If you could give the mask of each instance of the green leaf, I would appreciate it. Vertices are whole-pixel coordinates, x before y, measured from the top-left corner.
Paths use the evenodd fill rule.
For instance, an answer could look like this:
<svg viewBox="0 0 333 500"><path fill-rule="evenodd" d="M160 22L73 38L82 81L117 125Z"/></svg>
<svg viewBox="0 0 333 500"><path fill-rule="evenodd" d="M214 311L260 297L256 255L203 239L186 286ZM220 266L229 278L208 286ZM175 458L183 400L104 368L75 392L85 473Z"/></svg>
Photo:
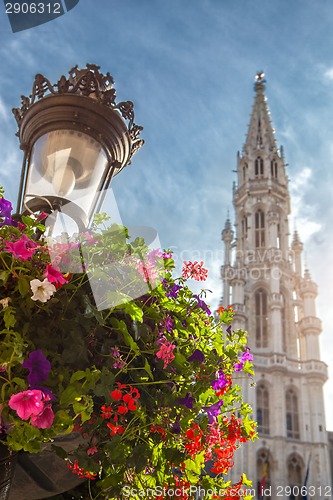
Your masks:
<svg viewBox="0 0 333 500"><path fill-rule="evenodd" d="M154 380L153 374L152 373L151 368L147 359L148 358L145 358L145 362L144 369L147 373L152 381L153 380Z"/></svg>
<svg viewBox="0 0 333 500"><path fill-rule="evenodd" d="M30 287L30 286L27 280L23 278L20 277L18 280L18 289L21 296L25 296L29 293Z"/></svg>
<svg viewBox="0 0 333 500"><path fill-rule="evenodd" d="M186 476L189 481L195 483L197 482L203 468L204 464L204 452L200 452L202 453L197 454L195 458L195 460L191 459L188 459L184 461L185 466L186 470Z"/></svg>
<svg viewBox="0 0 333 500"><path fill-rule="evenodd" d="M85 372L81 370L74 373L71 378L70 381L71 384L75 382L76 381L83 380L81 379L85 378L86 374Z"/></svg>
<svg viewBox="0 0 333 500"><path fill-rule="evenodd" d="M141 308L133 301L132 301L124 303L121 307L122 310L123 308L126 312L132 319L142 323L143 319L143 312Z"/></svg>
<svg viewBox="0 0 333 500"><path fill-rule="evenodd" d="M252 431L253 433L254 427L253 428L254 421L250 419L248 415L246 415L246 416L243 420L243 425L248 436Z"/></svg>
<svg viewBox="0 0 333 500"><path fill-rule="evenodd" d="M7 281L9 276L10 276L10 272L9 271L1 270L0 273L0 280L1 280L3 285L6 284Z"/></svg>
<svg viewBox="0 0 333 500"><path fill-rule="evenodd" d="M15 314L16 310L12 306L8 306L4 311L4 319L5 325L7 329L10 329L15 326L16 322Z"/></svg>
<svg viewBox="0 0 333 500"><path fill-rule="evenodd" d="M54 422L52 427L55 433L60 434L67 434L71 432L73 428L73 419L71 415L69 415L69 412L64 410L58 410L55 414Z"/></svg>
<svg viewBox="0 0 333 500"><path fill-rule="evenodd" d="M122 334L124 339L125 344L130 347L130 348L135 354L139 355L140 353L140 349L128 331L126 324L123 320L122 320L118 322L118 327Z"/></svg>
<svg viewBox="0 0 333 500"><path fill-rule="evenodd" d="M27 384L25 380L21 378L17 377L14 377L12 380L12 384L16 384L19 387L23 389L25 389L27 388Z"/></svg>
<svg viewBox="0 0 333 500"><path fill-rule="evenodd" d="M66 387L66 388L62 394L60 400L60 406L65 407L66 407L72 404L76 401L78 397L81 397L79 393L74 386L70 385Z"/></svg>

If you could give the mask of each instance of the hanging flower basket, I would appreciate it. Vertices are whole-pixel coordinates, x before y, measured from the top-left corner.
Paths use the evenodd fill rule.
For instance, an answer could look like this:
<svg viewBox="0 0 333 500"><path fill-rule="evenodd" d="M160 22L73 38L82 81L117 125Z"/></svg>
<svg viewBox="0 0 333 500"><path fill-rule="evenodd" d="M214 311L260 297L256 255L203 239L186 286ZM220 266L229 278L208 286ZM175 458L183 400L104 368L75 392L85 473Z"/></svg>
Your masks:
<svg viewBox="0 0 333 500"><path fill-rule="evenodd" d="M203 488L217 487L221 497L226 498L232 486L224 477L233 465L233 453L240 444L255 437L255 425L251 418L251 408L243 402L237 380L243 377L252 382L252 356L246 345L246 332L231 330L232 310L220 308L215 318L205 301L205 291L195 295L187 285L187 280L204 281L208 274L202 263L185 261L180 279L173 278L174 261L171 253L147 248L140 238L129 244L127 230L123 227L107 225L105 216L99 215L92 230L70 240L50 242L42 236L36 240L36 229L43 233L43 226L39 219L24 216L19 224L11 219L11 204L0 197L0 322L1 443L11 452L39 453L49 441L54 451L77 477L90 480L90 495L101 493L109 499L121 499L125 488L130 489L130 498L170 498L166 489L158 496L156 488L182 487L184 491L183 499L189 498L187 491L191 485ZM71 450L52 442L58 436L74 432L81 433L83 443ZM238 491L249 483L244 473L234 488ZM204 473L205 463L212 463L209 475Z"/></svg>

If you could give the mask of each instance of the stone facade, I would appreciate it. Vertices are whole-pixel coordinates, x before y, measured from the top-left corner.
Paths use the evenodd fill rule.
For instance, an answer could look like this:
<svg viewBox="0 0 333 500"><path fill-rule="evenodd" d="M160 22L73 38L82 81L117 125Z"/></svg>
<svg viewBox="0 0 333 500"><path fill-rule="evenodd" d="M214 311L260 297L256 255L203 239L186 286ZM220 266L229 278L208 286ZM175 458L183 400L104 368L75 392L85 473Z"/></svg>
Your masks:
<svg viewBox="0 0 333 500"><path fill-rule="evenodd" d="M245 143L237 158L237 170L238 180L233 189L233 201L235 212L235 232L228 218L222 233L225 252L221 274L223 282L223 298L221 304L225 306L231 304L235 312L234 327L249 331L249 345L253 354L256 374L254 388L248 388L248 380L244 386L245 400L252 405L254 416L258 423L259 439L253 444L247 444L237 452L231 479L236 482L243 471L252 479L259 499L259 485L265 468L267 472L264 498L301 498L297 487L303 487L309 463L308 487L312 486L308 493L308 498L332 498L328 435L325 425L323 386L328 377L326 364L320 360L319 341L321 330L321 321L316 315L316 303L317 288L308 270L302 267L302 244L296 231L289 242L289 228L290 200L283 148L277 146L266 100L264 75L260 73L256 76L254 104ZM294 487L295 496L289 495L289 486Z"/></svg>

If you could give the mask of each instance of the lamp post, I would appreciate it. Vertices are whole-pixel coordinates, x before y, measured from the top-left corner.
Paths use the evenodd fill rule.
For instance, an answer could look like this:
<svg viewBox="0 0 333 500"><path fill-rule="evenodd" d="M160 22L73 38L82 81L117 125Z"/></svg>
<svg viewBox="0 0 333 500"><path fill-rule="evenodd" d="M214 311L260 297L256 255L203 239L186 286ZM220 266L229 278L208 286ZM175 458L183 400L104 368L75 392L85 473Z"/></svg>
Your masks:
<svg viewBox="0 0 333 500"><path fill-rule="evenodd" d="M129 101L116 103L116 96L111 74L102 75L96 65L89 64L84 69L72 68L67 79L64 75L53 86L48 79L40 74L36 75L30 97L22 96L22 106L13 110L19 129L17 133L24 156L18 199L17 212L22 215L43 211L49 214L59 212L75 221L79 230L85 229L99 209L112 178L131 162L132 156L144 144L139 135L142 128L134 123L133 103ZM13 485L9 491L12 473L10 460L6 458L0 464L0 477L4 478L0 486L0 500L23 498L27 500L46 498L68 490L78 484L78 479L68 469L65 462L49 451L37 455L19 454ZM76 444L71 441L68 446Z"/></svg>
<svg viewBox="0 0 333 500"><path fill-rule="evenodd" d="M134 153L142 146L143 142L139 135L142 128L134 123L133 103L129 101L117 103L113 79L109 73L104 76L96 65L88 64L85 69L72 68L69 73L69 77L62 76L56 84L52 85L48 79L37 73L30 97L22 96L22 106L13 110L19 129L18 134L21 148L24 152L24 158L18 198L17 213L24 214L39 211L51 213L57 210L74 220L80 230L88 225L95 211L100 207L112 177L129 164Z"/></svg>

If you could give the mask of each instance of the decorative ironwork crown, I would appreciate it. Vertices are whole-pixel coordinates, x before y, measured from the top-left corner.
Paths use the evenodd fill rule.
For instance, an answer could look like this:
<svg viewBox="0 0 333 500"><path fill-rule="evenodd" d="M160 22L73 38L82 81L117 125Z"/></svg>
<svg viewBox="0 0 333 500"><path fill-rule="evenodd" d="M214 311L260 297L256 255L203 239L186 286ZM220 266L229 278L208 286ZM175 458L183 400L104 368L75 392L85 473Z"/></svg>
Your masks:
<svg viewBox="0 0 333 500"><path fill-rule="evenodd" d="M123 118L128 122L127 127L131 141L131 157L144 144L144 140L138 137L143 128L134 123L134 106L132 101L123 101L117 104L115 100L116 98L116 91L113 87L114 81L109 72L105 75L99 72L100 66L92 64L87 64L87 67L79 70L77 65L70 70L68 79L63 74L56 84L52 85L48 79L40 73L36 75L31 94L29 97L21 96L21 107L12 109L19 128L26 113L36 101L41 99L48 95L76 94L94 99L98 102L113 110L118 110Z"/></svg>

